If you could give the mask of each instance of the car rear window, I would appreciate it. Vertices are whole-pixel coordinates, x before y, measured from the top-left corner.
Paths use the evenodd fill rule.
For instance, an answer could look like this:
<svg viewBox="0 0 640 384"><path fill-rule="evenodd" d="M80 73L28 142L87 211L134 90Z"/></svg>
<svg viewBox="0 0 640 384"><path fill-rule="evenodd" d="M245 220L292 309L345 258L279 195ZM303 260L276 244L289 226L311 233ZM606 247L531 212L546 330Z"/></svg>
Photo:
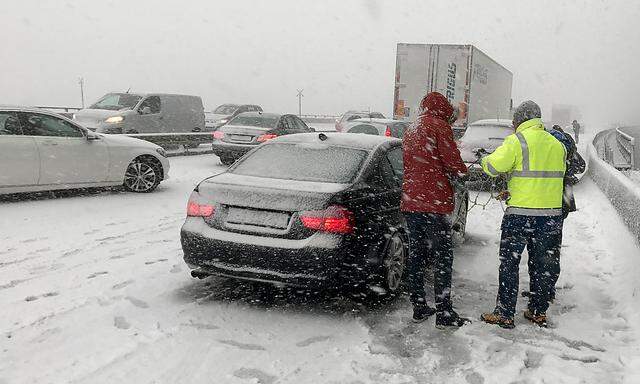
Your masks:
<svg viewBox="0 0 640 384"><path fill-rule="evenodd" d="M243 114L237 116L228 123L228 125L251 126L265 128L275 128L279 118L278 116L247 115L241 115Z"/></svg>
<svg viewBox="0 0 640 384"><path fill-rule="evenodd" d="M377 128L371 125L367 124L362 124L354 126L348 130L348 133L360 133L374 135L378 135L380 134Z"/></svg>
<svg viewBox="0 0 640 384"><path fill-rule="evenodd" d="M234 174L279 179L334 183L350 183L356 176L368 152L362 150L331 146L320 144L274 144L262 145L254 152L239 162L231 172Z"/></svg>

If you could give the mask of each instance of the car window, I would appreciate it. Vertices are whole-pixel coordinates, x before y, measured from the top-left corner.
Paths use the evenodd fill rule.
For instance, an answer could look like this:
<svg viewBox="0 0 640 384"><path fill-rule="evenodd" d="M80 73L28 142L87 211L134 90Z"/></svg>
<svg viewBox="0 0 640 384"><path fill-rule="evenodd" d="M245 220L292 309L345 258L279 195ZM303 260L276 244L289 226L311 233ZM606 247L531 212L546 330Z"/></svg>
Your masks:
<svg viewBox="0 0 640 384"><path fill-rule="evenodd" d="M24 135L35 136L66 137L84 137L82 130L71 123L59 118L53 116L35 113L21 113L21 127L22 125Z"/></svg>
<svg viewBox="0 0 640 384"><path fill-rule="evenodd" d="M293 144L275 143L262 146L241 160L230 172L236 174L250 176L288 180L336 183L349 183L355 178L364 160L367 156L367 152L362 150L318 144Z"/></svg>
<svg viewBox="0 0 640 384"><path fill-rule="evenodd" d="M385 118L383 114L376 112L372 112L370 115L371 118L378 118L383 119Z"/></svg>
<svg viewBox="0 0 640 384"><path fill-rule="evenodd" d="M382 178L386 186L392 188L397 188L401 186L401 182L398 182L398 179L392 167L389 159L385 156L380 159L380 170Z"/></svg>
<svg viewBox="0 0 640 384"><path fill-rule="evenodd" d="M0 112L0 135L22 135L22 130L18 118L17 114L14 112L5 111L7 112Z"/></svg>
<svg viewBox="0 0 640 384"><path fill-rule="evenodd" d="M392 136L398 138L403 138L406 129L408 125L409 124L403 123L396 123L391 126L392 130Z"/></svg>
<svg viewBox="0 0 640 384"><path fill-rule="evenodd" d="M227 125L249 126L267 128L274 128L278 122L279 116L270 115L248 114L240 114L231 120Z"/></svg>
<svg viewBox="0 0 640 384"><path fill-rule="evenodd" d="M379 133L378 129L371 125L367 124L362 124L354 126L348 130L348 133L360 133L372 135L379 135Z"/></svg>
<svg viewBox="0 0 640 384"><path fill-rule="evenodd" d="M468 142L477 142L491 140L496 140L500 141L514 133L514 129L512 127L500 125L483 124L475 125L472 124L468 126L461 140Z"/></svg>
<svg viewBox="0 0 640 384"><path fill-rule="evenodd" d="M402 183L404 170L403 163L403 155L401 147L397 147L387 152L387 158L392 168L397 182L401 185Z"/></svg>
<svg viewBox="0 0 640 384"><path fill-rule="evenodd" d="M146 114L155 114L160 112L161 110L161 100L159 96L151 96L147 98L141 103L141 104L139 108L140 112L144 110L144 108L148 107L150 111Z"/></svg>
<svg viewBox="0 0 640 384"><path fill-rule="evenodd" d="M303 132L309 132L310 130L308 126L299 118L294 116L295 117L292 117L294 123L298 131Z"/></svg>

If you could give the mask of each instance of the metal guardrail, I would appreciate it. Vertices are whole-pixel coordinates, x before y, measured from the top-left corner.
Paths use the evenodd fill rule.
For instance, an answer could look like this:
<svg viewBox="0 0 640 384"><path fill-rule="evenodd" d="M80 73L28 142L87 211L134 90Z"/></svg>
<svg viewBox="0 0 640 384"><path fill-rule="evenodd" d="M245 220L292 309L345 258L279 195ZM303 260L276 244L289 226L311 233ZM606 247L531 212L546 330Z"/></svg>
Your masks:
<svg viewBox="0 0 640 384"><path fill-rule="evenodd" d="M211 144L213 140L212 132L185 132L181 133L157 133L135 134L123 134L123 136L127 136L151 142L164 148L169 156L192 155L213 153L210 145L203 147L201 146L205 144Z"/></svg>
<svg viewBox="0 0 640 384"><path fill-rule="evenodd" d="M632 169L638 167L636 163L635 154L636 149L635 144L635 138L624 132L623 132L620 127L616 129L616 141L620 150L621 155L626 161L626 165L627 169ZM620 168L617 164L616 168ZM619 165L623 166L622 164Z"/></svg>

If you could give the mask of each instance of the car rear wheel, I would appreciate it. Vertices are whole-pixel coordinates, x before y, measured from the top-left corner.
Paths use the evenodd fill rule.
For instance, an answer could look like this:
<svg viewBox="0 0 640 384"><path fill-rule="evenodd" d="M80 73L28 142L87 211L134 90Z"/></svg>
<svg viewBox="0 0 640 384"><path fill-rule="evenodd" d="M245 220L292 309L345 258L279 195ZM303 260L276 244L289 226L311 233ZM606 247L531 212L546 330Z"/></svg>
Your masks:
<svg viewBox="0 0 640 384"><path fill-rule="evenodd" d="M228 166L232 165L235 161L233 158L227 157L220 157L220 160L222 164Z"/></svg>
<svg viewBox="0 0 640 384"><path fill-rule="evenodd" d="M161 167L155 159L141 157L133 160L129 165L125 173L124 186L129 191L140 193L147 193L153 191L159 184L162 178L162 174Z"/></svg>
<svg viewBox="0 0 640 384"><path fill-rule="evenodd" d="M387 292L388 295L396 295L401 288L405 271L406 259L406 247L400 234L396 233L390 239L385 252L383 261L384 277L384 288Z"/></svg>
<svg viewBox="0 0 640 384"><path fill-rule="evenodd" d="M464 242L466 227L468 211L468 199L466 199L459 209L458 213L455 218L455 221L452 226L452 234L454 242L460 244Z"/></svg>

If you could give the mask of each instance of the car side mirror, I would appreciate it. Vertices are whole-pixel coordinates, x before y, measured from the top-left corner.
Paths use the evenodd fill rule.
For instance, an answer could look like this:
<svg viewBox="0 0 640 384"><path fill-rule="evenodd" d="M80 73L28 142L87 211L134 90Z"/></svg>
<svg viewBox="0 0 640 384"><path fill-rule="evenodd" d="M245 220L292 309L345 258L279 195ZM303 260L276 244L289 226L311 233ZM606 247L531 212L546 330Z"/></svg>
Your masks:
<svg viewBox="0 0 640 384"><path fill-rule="evenodd" d="M99 140L100 138L98 135L92 132L87 132L86 135L86 140L88 141L92 141Z"/></svg>
<svg viewBox="0 0 640 384"><path fill-rule="evenodd" d="M139 110L139 113L143 115L150 114L151 114L151 110L150 107L146 106L144 107L143 108Z"/></svg>
<svg viewBox="0 0 640 384"><path fill-rule="evenodd" d="M308 127L311 132L316 132L316 129L312 127Z"/></svg>

